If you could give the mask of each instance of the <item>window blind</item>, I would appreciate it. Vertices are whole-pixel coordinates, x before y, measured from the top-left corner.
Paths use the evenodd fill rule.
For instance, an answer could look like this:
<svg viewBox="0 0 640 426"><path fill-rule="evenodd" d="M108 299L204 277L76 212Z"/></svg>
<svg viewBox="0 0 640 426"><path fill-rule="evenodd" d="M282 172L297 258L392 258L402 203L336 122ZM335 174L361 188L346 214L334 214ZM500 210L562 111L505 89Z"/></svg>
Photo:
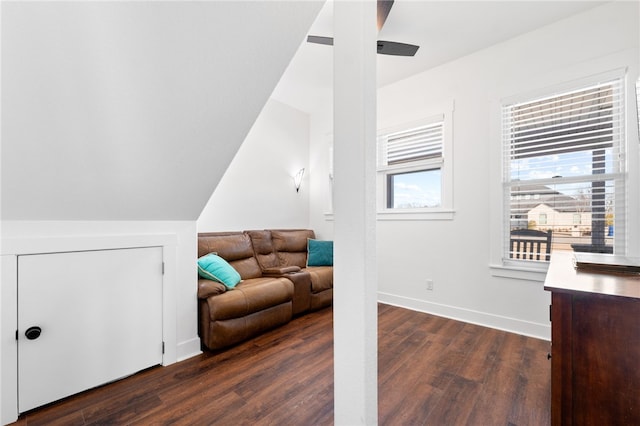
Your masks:
<svg viewBox="0 0 640 426"><path fill-rule="evenodd" d="M443 122L439 122L416 128L387 135L384 147L383 157L381 165L392 165L428 159L439 158L443 157Z"/></svg>
<svg viewBox="0 0 640 426"><path fill-rule="evenodd" d="M619 101L621 97L622 82L618 80L585 89L530 102L505 107L505 121L508 125L512 158L519 159L543 155L611 148L615 137L614 126L620 120L623 107Z"/></svg>
<svg viewBox="0 0 640 426"><path fill-rule="evenodd" d="M613 251L614 238L625 236L613 232L613 224L624 226L624 178L623 173L624 87L622 78L576 90L503 107L502 113L504 153L505 209L507 235L517 229L533 229L553 233L553 249ZM505 257L514 258L513 253L509 252L510 238L505 238Z"/></svg>

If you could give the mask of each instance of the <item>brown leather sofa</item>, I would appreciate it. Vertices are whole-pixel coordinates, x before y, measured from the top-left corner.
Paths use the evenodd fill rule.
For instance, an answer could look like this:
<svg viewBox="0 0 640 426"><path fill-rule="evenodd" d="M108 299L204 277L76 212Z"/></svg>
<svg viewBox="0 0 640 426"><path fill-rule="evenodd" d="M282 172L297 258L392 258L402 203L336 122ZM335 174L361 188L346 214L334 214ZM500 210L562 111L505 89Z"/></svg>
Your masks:
<svg viewBox="0 0 640 426"><path fill-rule="evenodd" d="M307 240L316 238L313 230L252 230L254 231L202 233L198 235L198 257L211 253L216 253L230 264L240 275L242 280L233 290L227 290L225 286L214 281L198 278L199 333L203 346L213 350L233 345L290 321L294 315L299 315L331 305L333 296L333 266L317 266L307 267Z"/></svg>

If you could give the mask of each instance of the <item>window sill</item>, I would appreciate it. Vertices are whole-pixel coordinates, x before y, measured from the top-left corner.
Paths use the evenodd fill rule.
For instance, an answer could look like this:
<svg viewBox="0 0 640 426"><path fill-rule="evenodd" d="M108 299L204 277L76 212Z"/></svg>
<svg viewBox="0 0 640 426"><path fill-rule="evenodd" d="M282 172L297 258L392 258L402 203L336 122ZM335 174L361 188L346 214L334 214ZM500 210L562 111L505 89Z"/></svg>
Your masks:
<svg viewBox="0 0 640 426"><path fill-rule="evenodd" d="M394 211L388 210L377 212L377 220L382 221L395 221L418 220L453 220L455 211L451 210L396 210Z"/></svg>
<svg viewBox="0 0 640 426"><path fill-rule="evenodd" d="M518 266L494 265L490 265L490 269L492 276L532 281L545 282L546 274L549 265L545 265L539 268L530 268Z"/></svg>

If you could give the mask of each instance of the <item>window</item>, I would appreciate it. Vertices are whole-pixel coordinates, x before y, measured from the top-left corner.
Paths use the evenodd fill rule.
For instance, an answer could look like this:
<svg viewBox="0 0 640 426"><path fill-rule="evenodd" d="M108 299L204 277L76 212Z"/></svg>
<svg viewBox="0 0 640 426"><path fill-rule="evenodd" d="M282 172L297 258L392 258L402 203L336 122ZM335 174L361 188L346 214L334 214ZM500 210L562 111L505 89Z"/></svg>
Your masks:
<svg viewBox="0 0 640 426"><path fill-rule="evenodd" d="M505 217L504 259L506 263L513 261L514 257L510 250L510 233L518 229L532 229L552 234L552 250L567 250L623 254L625 233L617 231L624 229L625 220L624 101L624 85L622 77L575 90L502 106L502 131L504 158L503 176Z"/></svg>
<svg viewBox="0 0 640 426"><path fill-rule="evenodd" d="M443 121L440 119L432 123L422 126L385 135L381 139L381 149L380 164L386 171L386 208L393 209L408 209L417 208L440 207L441 203L441 172L443 156Z"/></svg>
<svg viewBox="0 0 640 426"><path fill-rule="evenodd" d="M446 124L451 114L440 114L427 119L380 132L378 139L379 213L378 218L390 218L383 215L386 213L396 218L404 214L424 213L429 214L443 212L445 208L451 208L450 184L451 178L449 149L451 139L447 134ZM424 218L443 218L434 216L427 216Z"/></svg>
<svg viewBox="0 0 640 426"><path fill-rule="evenodd" d="M578 225L581 224L581 213L574 213L573 218L573 223L574 225Z"/></svg>
<svg viewBox="0 0 640 426"><path fill-rule="evenodd" d="M539 216L539 225L546 225L547 223L547 216L545 213L541 213ZM529 225L533 225L532 224L528 224L528 226L529 228Z"/></svg>

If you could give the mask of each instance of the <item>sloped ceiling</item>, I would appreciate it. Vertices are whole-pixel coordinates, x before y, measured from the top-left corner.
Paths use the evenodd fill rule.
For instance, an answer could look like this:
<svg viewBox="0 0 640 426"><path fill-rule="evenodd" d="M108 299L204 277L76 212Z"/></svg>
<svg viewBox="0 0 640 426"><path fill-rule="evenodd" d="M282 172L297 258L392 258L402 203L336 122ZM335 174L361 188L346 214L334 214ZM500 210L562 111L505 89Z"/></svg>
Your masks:
<svg viewBox="0 0 640 426"><path fill-rule="evenodd" d="M1 203L3 220L196 220L320 10L322 2L292 1L118 2L2 2L2 96Z"/></svg>

